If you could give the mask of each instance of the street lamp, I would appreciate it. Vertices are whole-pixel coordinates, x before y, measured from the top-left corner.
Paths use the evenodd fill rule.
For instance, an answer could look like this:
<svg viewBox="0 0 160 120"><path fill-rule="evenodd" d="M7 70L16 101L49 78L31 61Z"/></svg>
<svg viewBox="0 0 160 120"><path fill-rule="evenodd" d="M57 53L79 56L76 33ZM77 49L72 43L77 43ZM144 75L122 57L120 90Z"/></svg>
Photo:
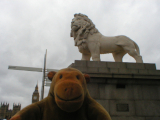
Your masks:
<svg viewBox="0 0 160 120"><path fill-rule="evenodd" d="M41 95L41 101L44 97L44 84L46 86L50 86L51 82L46 78L46 76L47 78L46 73L52 71L56 71L56 72L59 70L55 69L46 69L46 64L47 50L46 51L44 58L44 67L42 68L29 67L17 66L9 66L8 69L17 70L31 71L42 72L43 72L42 82ZM46 80L46 84L45 82Z"/></svg>

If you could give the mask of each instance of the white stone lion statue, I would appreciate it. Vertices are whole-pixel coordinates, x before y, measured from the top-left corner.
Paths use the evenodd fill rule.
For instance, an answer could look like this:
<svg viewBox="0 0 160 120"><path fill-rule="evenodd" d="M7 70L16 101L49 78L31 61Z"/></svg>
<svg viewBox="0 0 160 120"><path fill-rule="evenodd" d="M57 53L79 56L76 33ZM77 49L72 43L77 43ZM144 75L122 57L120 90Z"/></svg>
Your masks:
<svg viewBox="0 0 160 120"><path fill-rule="evenodd" d="M122 60L123 56L127 53L135 59L137 63L143 63L142 56L140 56L140 53L138 45L133 41L129 38L125 36L121 35L120 36L108 37L101 34L95 27L95 26L90 19L86 15L79 13L80 14L75 14L73 20L72 18L71 27L71 37L74 37L75 45L76 46L78 46L79 50L82 54L82 59L80 60L90 60L91 56L94 62L95 61L100 61L100 54L112 53L114 58L115 62L122 62Z"/></svg>

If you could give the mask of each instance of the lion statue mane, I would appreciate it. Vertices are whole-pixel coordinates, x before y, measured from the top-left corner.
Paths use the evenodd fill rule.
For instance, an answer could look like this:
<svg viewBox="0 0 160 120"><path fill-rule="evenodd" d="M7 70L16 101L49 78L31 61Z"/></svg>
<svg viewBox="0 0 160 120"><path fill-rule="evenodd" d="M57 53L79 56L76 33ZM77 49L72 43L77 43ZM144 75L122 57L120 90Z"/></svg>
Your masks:
<svg viewBox="0 0 160 120"><path fill-rule="evenodd" d="M74 37L74 42L76 47L77 46L78 48L80 53L82 53L82 59L80 60L90 60L91 56L94 62L95 61L100 61L100 54L112 53L114 58L115 62L122 62L122 59L124 55L128 53L131 56L135 59L137 63L143 63L142 56L140 55L140 51L138 46L134 41L127 37L123 35L110 37L105 36L101 34L90 19L86 15L79 13L80 14L75 14L73 20L72 18L71 27L71 37Z"/></svg>

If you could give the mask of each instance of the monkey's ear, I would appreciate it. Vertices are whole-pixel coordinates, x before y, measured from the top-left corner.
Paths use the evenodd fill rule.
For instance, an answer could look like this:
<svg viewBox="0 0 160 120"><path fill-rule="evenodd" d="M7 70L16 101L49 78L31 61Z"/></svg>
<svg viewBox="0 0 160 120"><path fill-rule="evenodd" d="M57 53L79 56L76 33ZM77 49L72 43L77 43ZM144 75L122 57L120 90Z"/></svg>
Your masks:
<svg viewBox="0 0 160 120"><path fill-rule="evenodd" d="M90 79L90 76L88 74L84 74L85 80L86 78L86 83L89 83Z"/></svg>
<svg viewBox="0 0 160 120"><path fill-rule="evenodd" d="M57 72L51 71L47 74L49 80L53 81L52 80L52 79L56 73Z"/></svg>

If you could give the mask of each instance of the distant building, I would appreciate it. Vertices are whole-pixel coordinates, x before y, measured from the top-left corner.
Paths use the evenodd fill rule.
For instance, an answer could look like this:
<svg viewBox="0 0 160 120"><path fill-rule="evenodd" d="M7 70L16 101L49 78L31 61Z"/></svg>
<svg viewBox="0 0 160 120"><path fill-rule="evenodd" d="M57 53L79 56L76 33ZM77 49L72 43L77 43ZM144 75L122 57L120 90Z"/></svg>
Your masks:
<svg viewBox="0 0 160 120"><path fill-rule="evenodd" d="M19 111L20 111L21 107L21 104L13 104L13 110L9 109L9 103L1 103L0 106L0 119L9 119Z"/></svg>
<svg viewBox="0 0 160 120"><path fill-rule="evenodd" d="M35 90L32 95L32 103L38 102L39 101L39 97L38 84L37 84L35 88Z"/></svg>
<svg viewBox="0 0 160 120"><path fill-rule="evenodd" d="M19 111L20 111L21 107L21 104L13 104L13 110L9 109L9 103L1 103L0 106L0 120L3 119L9 119ZM39 97L38 84L37 84L35 88L35 90L32 95L32 103L38 102L39 101Z"/></svg>

